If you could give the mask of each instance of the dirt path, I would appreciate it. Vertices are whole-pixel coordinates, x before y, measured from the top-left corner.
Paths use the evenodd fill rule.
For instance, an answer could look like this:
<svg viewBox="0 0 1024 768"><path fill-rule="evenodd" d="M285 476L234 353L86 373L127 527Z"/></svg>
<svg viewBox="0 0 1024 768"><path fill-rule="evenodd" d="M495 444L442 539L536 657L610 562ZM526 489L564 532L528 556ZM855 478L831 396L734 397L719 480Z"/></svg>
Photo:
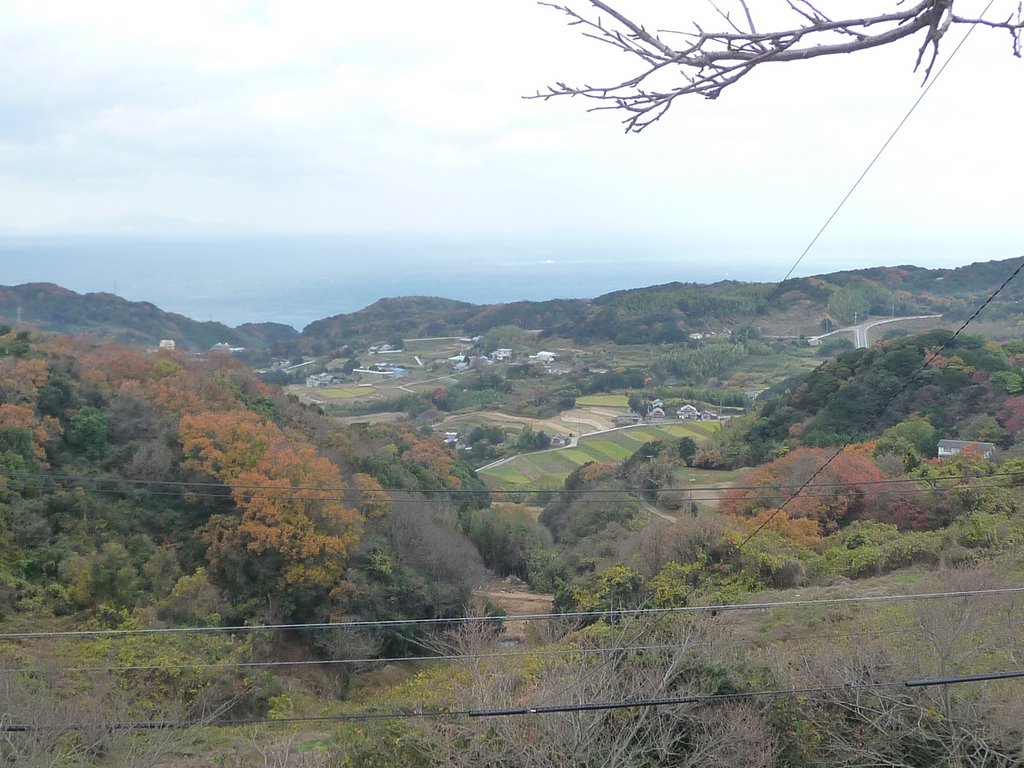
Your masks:
<svg viewBox="0 0 1024 768"><path fill-rule="evenodd" d="M503 639L512 642L521 643L526 640L526 628L529 622L523 621L515 621L513 617L519 616L551 613L553 601L553 595L528 592L521 585L508 583L499 579L493 582L474 591L474 595L487 600L505 611L510 618L505 624Z"/></svg>
<svg viewBox="0 0 1024 768"><path fill-rule="evenodd" d="M488 420L529 426L536 431L544 431L549 434L568 433L579 436L604 431L614 426L614 417L609 413L603 412L599 409L576 409L560 413L557 417L545 419L513 415L497 411L476 412L465 414L458 414L447 417L434 427L442 428L455 424L464 419L485 416Z"/></svg>
<svg viewBox="0 0 1024 768"><path fill-rule="evenodd" d="M490 421L520 424L529 426L538 431L542 430L551 435L566 431L566 426L558 421L549 419L538 419L507 414L497 411L489 411L482 414L478 413L460 414L448 417L438 424L438 428L445 427L455 424L463 419L484 416Z"/></svg>

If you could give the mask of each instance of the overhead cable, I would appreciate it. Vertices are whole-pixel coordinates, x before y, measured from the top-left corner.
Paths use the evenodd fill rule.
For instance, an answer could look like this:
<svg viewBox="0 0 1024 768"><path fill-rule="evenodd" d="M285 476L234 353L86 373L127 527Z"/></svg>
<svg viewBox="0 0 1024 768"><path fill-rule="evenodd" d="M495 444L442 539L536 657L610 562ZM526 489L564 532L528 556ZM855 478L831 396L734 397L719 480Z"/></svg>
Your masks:
<svg viewBox="0 0 1024 768"><path fill-rule="evenodd" d="M647 608L543 613L512 616L477 616L424 619L360 620L335 622L217 626L161 627L126 629L98 629L51 631L32 631L0 633L0 641L59 638L85 638L185 634L235 633L277 631L302 631L336 629L360 629L417 626L451 626L522 621L579 620L702 613L820 607L860 604L877 604L908 601L1010 596L1024 593L1024 586L991 589L832 598L735 604L693 605L662 608Z"/></svg>

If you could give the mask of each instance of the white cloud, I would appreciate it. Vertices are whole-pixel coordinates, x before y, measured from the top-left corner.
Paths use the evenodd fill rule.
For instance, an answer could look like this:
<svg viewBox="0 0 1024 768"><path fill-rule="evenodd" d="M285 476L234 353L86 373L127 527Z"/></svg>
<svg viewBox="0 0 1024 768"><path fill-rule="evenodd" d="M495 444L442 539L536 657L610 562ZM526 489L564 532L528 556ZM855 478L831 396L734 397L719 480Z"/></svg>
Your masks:
<svg viewBox="0 0 1024 768"><path fill-rule="evenodd" d="M588 113L582 100L533 101L520 98L552 81L589 82L629 75L633 65L620 54L580 37L558 14L526 0L348 3L331 0L189 0L173 4L63 0L0 1L0 74L6 86L0 96L0 229L139 213L281 231L381 230L506 232L601 231L685 238L701 236L750 247L768 239L798 250L829 214L919 92L912 45L838 60L764 68L714 102L681 101L661 123L640 136L623 136L615 113ZM1004 37L979 29L836 221L822 246L860 239L895 242L911 232L946 241L985 231L999 248L1015 236L1022 159L1015 151L1024 65L1011 57ZM644 5L669 15L676 5L644 0Z"/></svg>

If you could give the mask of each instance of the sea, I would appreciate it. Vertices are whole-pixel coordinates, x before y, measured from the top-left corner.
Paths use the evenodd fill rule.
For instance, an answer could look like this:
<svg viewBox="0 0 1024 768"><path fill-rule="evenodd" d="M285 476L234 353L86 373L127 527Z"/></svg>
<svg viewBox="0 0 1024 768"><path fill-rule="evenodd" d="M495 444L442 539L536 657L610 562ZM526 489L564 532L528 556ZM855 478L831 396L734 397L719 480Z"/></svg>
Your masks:
<svg viewBox="0 0 1024 768"><path fill-rule="evenodd" d="M235 326L243 323L271 321L290 325L300 330L314 320L358 310L388 296L436 296L480 304L561 298L591 298L613 291L677 281L706 283L730 278L730 268L668 244L637 246L627 242L435 237L338 236L168 237L63 237L0 237L0 286L47 281L78 292L109 292L199 320L212 320ZM741 279L760 279L746 269ZM766 280L779 270L764 270Z"/></svg>
<svg viewBox="0 0 1024 768"><path fill-rule="evenodd" d="M793 253L733 249L723 255L721 245L624 238L569 237L397 235L261 236L89 236L0 236L0 286L45 281L79 292L108 292L202 321L212 320L235 326L249 322L278 322L300 330L315 320L358 310L384 297L435 296L480 304L562 298L593 298L608 292L674 282L712 283L722 280L777 281L792 264ZM832 258L825 263L807 263L800 273L813 274L844 267Z"/></svg>

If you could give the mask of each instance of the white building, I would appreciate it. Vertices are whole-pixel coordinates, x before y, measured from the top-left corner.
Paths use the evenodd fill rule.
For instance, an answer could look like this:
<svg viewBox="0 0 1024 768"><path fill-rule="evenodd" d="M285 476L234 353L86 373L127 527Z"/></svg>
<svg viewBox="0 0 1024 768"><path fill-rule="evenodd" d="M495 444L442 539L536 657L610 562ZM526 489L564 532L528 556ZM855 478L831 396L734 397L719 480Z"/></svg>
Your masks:
<svg viewBox="0 0 1024 768"><path fill-rule="evenodd" d="M686 404L678 409L676 413L677 417L682 420L698 420L700 417L700 411L692 405Z"/></svg>
<svg viewBox="0 0 1024 768"><path fill-rule="evenodd" d="M937 454L939 459L950 458L966 451L971 452L980 457L986 459L990 459L994 455L996 448L995 444L990 442L967 441L944 439L939 441Z"/></svg>

